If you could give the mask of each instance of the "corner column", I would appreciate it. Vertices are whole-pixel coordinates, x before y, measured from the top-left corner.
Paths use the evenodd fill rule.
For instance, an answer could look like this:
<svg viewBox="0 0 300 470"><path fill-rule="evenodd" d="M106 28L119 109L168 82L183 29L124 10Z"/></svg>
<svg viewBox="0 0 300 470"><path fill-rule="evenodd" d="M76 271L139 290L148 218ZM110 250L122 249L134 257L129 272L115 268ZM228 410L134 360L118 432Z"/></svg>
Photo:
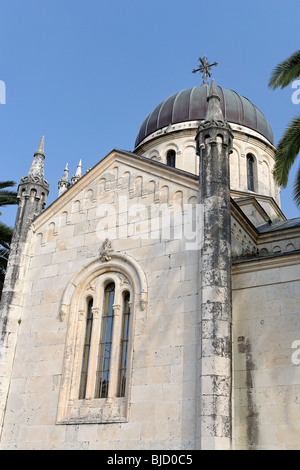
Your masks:
<svg viewBox="0 0 300 470"><path fill-rule="evenodd" d="M197 153L200 157L199 187L199 200L201 208L200 227L199 273L198 359L198 411L197 419L198 427L198 448L203 449L230 449L232 437L232 352L231 273L231 228L229 170L229 156L231 152L233 136L229 125L224 119L214 81L212 81L209 95L206 119L198 128L196 139L197 145Z"/></svg>
<svg viewBox="0 0 300 470"><path fill-rule="evenodd" d="M45 205L49 191L49 184L44 178L44 138L42 137L30 169L28 175L21 179L18 189L18 208L12 240L10 247L10 251L0 305L0 441L2 432L8 395L19 328L21 321L21 316L24 298L24 283L29 262L30 234L30 229L33 221L42 211Z"/></svg>

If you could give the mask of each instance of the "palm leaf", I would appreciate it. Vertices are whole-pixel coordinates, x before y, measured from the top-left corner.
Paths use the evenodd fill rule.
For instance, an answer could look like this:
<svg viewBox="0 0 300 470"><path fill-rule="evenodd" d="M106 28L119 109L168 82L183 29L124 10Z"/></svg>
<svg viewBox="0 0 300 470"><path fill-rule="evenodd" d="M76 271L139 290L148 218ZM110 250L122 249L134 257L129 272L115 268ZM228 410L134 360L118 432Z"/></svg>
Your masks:
<svg viewBox="0 0 300 470"><path fill-rule="evenodd" d="M9 181L0 181L0 190L8 187L12 187L16 185L17 184L13 181L7 180Z"/></svg>
<svg viewBox="0 0 300 470"><path fill-rule="evenodd" d="M6 248L9 248L10 243L12 238L13 230L12 228L1 222L0 223L0 245L1 245Z"/></svg>
<svg viewBox="0 0 300 470"><path fill-rule="evenodd" d="M273 71L268 85L271 88L275 89L279 87L283 88L289 85L293 80L297 79L300 75L300 50L297 50L296 52L276 66Z"/></svg>
<svg viewBox="0 0 300 470"><path fill-rule="evenodd" d="M0 190L0 206L11 205L13 205L17 204L17 193L12 191L4 190Z"/></svg>
<svg viewBox="0 0 300 470"><path fill-rule="evenodd" d="M297 206L300 206L300 168L299 166L298 170L294 185L293 190L293 194L295 202L296 202Z"/></svg>
<svg viewBox="0 0 300 470"><path fill-rule="evenodd" d="M288 181L288 177L289 171L297 156L299 152L300 148L300 115L299 115L291 121L287 127L278 145L277 151L275 155L274 177L279 185L283 185L283 187L286 187Z"/></svg>
<svg viewBox="0 0 300 470"><path fill-rule="evenodd" d="M16 182L8 180L6 181L0 181L0 206L10 205L14 205L17 204L17 192L8 190L6 188L15 186Z"/></svg>

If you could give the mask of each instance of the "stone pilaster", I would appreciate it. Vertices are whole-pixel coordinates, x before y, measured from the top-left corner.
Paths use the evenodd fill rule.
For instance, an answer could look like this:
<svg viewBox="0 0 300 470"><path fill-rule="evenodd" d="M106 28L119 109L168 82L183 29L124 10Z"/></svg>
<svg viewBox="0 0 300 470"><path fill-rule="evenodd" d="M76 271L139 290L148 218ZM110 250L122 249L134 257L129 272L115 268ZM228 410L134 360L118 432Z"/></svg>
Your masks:
<svg viewBox="0 0 300 470"><path fill-rule="evenodd" d="M196 137L197 147L197 153L200 157L200 168L199 177L200 193L199 200L201 207L199 265L199 314L198 323L199 339L198 362L198 446L202 449L231 449L232 423L231 402L232 378L231 374L232 360L231 319L231 241L229 167L229 156L231 152L233 135L230 127L223 117L214 81L212 81L208 102L208 106L206 118L199 126Z"/></svg>

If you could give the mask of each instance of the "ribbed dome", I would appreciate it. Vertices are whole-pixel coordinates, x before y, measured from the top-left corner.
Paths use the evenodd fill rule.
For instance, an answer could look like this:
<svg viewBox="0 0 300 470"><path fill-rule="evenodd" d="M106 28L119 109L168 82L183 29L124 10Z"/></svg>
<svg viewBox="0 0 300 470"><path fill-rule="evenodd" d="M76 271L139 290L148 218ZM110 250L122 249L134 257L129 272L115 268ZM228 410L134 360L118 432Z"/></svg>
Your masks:
<svg viewBox="0 0 300 470"><path fill-rule="evenodd" d="M201 85L201 86L183 90L178 93L172 95L164 101L160 103L144 121L141 127L135 143L136 148L142 140L154 132L168 125L186 121L201 120L205 118L207 106L207 99L209 92L209 85ZM229 122L242 125L254 130L261 134L273 144L273 133L271 128L261 111L246 98L229 89L217 87L217 92L221 99L221 105L224 117Z"/></svg>

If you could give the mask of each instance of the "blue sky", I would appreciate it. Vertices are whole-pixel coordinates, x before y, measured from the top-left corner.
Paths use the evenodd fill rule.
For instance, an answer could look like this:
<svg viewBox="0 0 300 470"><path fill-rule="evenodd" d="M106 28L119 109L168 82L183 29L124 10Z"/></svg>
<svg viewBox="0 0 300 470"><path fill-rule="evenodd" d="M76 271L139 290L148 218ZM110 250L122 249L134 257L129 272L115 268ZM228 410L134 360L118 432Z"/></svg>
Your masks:
<svg viewBox="0 0 300 470"><path fill-rule="evenodd" d="M84 171L93 166L114 148L133 150L135 139L144 118L163 100L173 93L201 84L201 76L190 73L198 64L198 58L206 53L209 61L217 61L219 65L213 70L217 85L232 89L251 100L265 115L272 127L276 145L290 119L299 113L299 106L292 103L292 88L272 91L267 86L271 72L277 64L299 48L299 0L205 1L199 0L54 0L0 0L0 79L6 84L6 104L0 104L0 134L1 180L12 179L18 183L22 176L27 175L41 136L45 135L45 177L51 183L48 204L57 198L57 184L63 173L65 164L69 162L70 178L75 172L81 158ZM299 210L291 199L294 170L287 188L282 191L282 209L288 218L300 217ZM13 226L16 209L3 209L2 220Z"/></svg>

